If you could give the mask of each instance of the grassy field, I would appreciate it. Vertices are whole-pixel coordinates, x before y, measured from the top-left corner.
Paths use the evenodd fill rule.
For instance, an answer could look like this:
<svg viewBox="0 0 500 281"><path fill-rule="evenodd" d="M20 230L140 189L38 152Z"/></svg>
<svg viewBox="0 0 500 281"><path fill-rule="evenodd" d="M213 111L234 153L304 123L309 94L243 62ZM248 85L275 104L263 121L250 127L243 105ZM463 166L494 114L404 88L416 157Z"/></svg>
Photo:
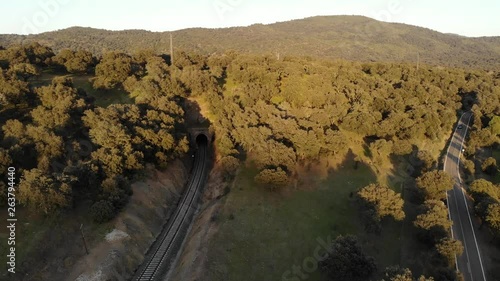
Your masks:
<svg viewBox="0 0 500 281"><path fill-rule="evenodd" d="M209 280L281 280L284 272L291 269L293 265L302 266L305 258L313 256L314 250L318 245L317 239L327 240L329 234L333 238L341 234L357 234L365 250L376 258L379 269L399 263L401 247L399 237L401 230L401 223L385 222L380 236L365 234L364 226L359 217L357 204L350 195L361 187L376 181L376 176L368 166L362 164L354 170L354 159L346 159L336 171L330 170L326 178L319 180L315 188L307 190L296 190L288 192L271 192L262 187L255 186L253 179L255 171L251 169L245 169L239 174L231 191L225 199L224 205L215 219L220 223L219 232L211 242L208 260L209 264ZM327 280L317 269L307 280Z"/></svg>
<svg viewBox="0 0 500 281"><path fill-rule="evenodd" d="M106 107L112 104L132 104L134 101L125 90L121 88L108 90L95 90L89 80L92 76L87 75L85 76L70 76L73 80L74 86L83 89L90 96L95 97L95 103L97 106Z"/></svg>
<svg viewBox="0 0 500 281"><path fill-rule="evenodd" d="M37 245L42 243L43 235L50 227L51 224L44 219L31 219L34 217L29 214L22 208L16 207L16 213L17 219L15 232L16 234L15 248L16 260L16 271L20 272L21 266L21 262L27 260L32 250L35 249ZM8 250L11 246L7 245L7 240L9 236L9 232L7 228L4 227L0 229L0 238L2 242L0 245L0 251L2 254L0 257L0 263L2 263L2 272L0 277L7 272L7 268L6 264L8 260L6 256L10 251ZM2 222L7 220L7 211L1 213ZM6 280L1 278L0 278L0 280Z"/></svg>
<svg viewBox="0 0 500 281"><path fill-rule="evenodd" d="M33 271L33 266L40 266L39 260L53 260L62 256L72 257L64 261L63 267L68 267L72 265L70 261L85 255L83 243L80 237L80 224L84 224L84 229L88 246L91 247L103 240L103 236L111 230L110 223L99 224L95 224L92 220L87 210L83 207L78 208L65 213L54 213L46 216L40 213L30 212L21 207L16 207L16 217L18 220L16 223L16 278L12 279L5 279L7 257L4 255L0 256L0 261L4 266L4 270L0 274L0 280L23 280L24 271L29 268ZM8 253L8 246L6 242L9 234L7 228L2 228L0 231L0 239L6 243L0 243L0 253ZM38 268L38 275L32 276L30 280L44 280L43 276L45 268ZM2 213L0 219L6 221L8 212Z"/></svg>
<svg viewBox="0 0 500 281"><path fill-rule="evenodd" d="M51 83L52 79L58 76L66 76L72 78L75 87L83 89L88 95L95 98L95 105L102 107L106 107L112 104L130 104L134 102L134 101L125 90L121 88L108 90L100 90L94 89L89 79L94 76L88 75L72 75L56 74L49 72L44 72L41 76L30 82L34 86L38 87L39 86L47 85Z"/></svg>

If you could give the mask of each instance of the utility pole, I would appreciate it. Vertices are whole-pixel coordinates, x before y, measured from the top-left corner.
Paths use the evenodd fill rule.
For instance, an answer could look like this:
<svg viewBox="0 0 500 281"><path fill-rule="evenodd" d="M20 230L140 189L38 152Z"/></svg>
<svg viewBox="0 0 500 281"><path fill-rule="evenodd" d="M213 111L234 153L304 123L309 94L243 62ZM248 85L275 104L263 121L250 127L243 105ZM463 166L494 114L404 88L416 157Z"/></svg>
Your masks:
<svg viewBox="0 0 500 281"><path fill-rule="evenodd" d="M81 224L80 229L81 234L84 245L86 252L87 256L89 253L86 242L83 231L83 224Z"/></svg>
<svg viewBox="0 0 500 281"><path fill-rule="evenodd" d="M417 72L419 70L419 66L420 60L419 52L417 52Z"/></svg>
<svg viewBox="0 0 500 281"><path fill-rule="evenodd" d="M173 66L174 62L173 48L173 44L172 33L170 33L170 53L171 63Z"/></svg>

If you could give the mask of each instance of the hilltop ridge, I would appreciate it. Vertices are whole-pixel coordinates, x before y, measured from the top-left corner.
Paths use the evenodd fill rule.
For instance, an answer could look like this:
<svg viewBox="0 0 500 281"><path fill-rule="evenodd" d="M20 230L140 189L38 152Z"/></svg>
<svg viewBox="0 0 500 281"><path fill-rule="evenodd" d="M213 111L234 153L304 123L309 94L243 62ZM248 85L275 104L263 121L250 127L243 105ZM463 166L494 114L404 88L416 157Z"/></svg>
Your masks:
<svg viewBox="0 0 500 281"><path fill-rule="evenodd" d="M195 51L204 54L233 50L261 54L271 54L308 56L326 58L365 61L416 62L419 56L422 63L458 67L492 69L500 69L500 37L478 37L474 38L451 34L445 34L425 28L404 24L383 22L362 16L319 16L271 24L256 24L245 27L235 27L215 29L205 28L190 28L171 32L174 37L176 50ZM124 51L130 53L140 49L151 49L157 52L168 53L170 32L154 32L143 30L133 30L113 31L83 27L71 27L66 29L33 35L0 35L0 45L8 45L30 41L37 41L51 47L56 51L66 48L75 49L85 49L97 54L112 50Z"/></svg>

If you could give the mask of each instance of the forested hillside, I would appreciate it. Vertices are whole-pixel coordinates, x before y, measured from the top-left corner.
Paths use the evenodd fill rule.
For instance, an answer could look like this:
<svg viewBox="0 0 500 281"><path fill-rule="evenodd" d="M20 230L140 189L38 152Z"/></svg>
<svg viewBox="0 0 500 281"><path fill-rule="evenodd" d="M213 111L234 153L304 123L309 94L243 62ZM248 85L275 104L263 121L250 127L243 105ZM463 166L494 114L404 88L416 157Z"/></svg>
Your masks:
<svg viewBox="0 0 500 281"><path fill-rule="evenodd" d="M308 56L335 59L343 59L361 61L384 61L416 63L419 54L421 62L436 65L468 67L488 69L500 69L500 37L470 38L438 32L423 28L402 24L380 22L369 18L358 16L322 16L267 25L258 24L247 27L238 27L219 29L192 28L173 32L176 50L195 51L203 54L220 53L230 49L258 54L270 54L284 56ZM141 49L150 49L158 53L167 53L169 49L169 32L151 32L140 30L110 31L78 27L30 36L0 35L0 45L8 46L14 43L37 41L51 47L56 51L66 48L88 50L97 55L113 50L129 53Z"/></svg>
<svg viewBox="0 0 500 281"><path fill-rule="evenodd" d="M168 66L160 57L152 56L146 61L134 61L136 68L125 70L125 76L137 74L135 86L129 86L132 90L146 83L155 84L155 91L147 90L147 97L137 98L135 104L113 104L105 108L94 105L94 100L83 89L75 87L72 79L65 76L66 71L83 73L95 67L95 58L89 52L60 52L56 57L51 49L38 44L16 46L0 52L6 69L2 68L0 74L0 120L2 144L0 150L0 166L2 175L10 165L16 168L20 179L17 199L25 206L48 214L54 211L73 207L86 200L94 202L90 209L97 223L110 220L127 202L130 191L129 180L148 163L166 166L168 161L183 155L189 149L184 126L184 111L179 104L185 91L172 92L172 84L178 83L168 77ZM55 75L51 82L39 84L38 77L49 72L58 72L62 75ZM133 62L129 56L118 54L115 62L122 58L129 58L121 64L125 68ZM6 196L7 186L3 181L0 185L2 198ZM97 67L97 71L106 66L106 58ZM107 79L103 87L114 81ZM116 72L106 72L116 78Z"/></svg>
<svg viewBox="0 0 500 281"><path fill-rule="evenodd" d="M125 206L131 193L130 184L149 162L163 168L187 152L189 145L186 135L186 103L195 102L205 109L215 135L214 147L216 164L225 180L232 180L241 166L252 167L251 185L254 190L264 190L265 197L292 188L300 179L299 170L326 157L347 158L354 146L362 147L353 166L369 165L376 169L395 159L412 158L412 170L402 172L420 189L413 203L414 226L427 250L420 251L434 259L418 265L420 272L440 280L451 280L456 278L450 253L460 252L460 244L448 236L449 222L442 199L443 191L452 187L451 179L437 171L438 160L423 143L445 143L460 113L471 110L476 114L467 152L473 154L481 148L496 146L499 141L498 119L500 115L500 72L435 66L385 62L363 62L317 59L309 57L261 55L229 51L212 55L177 51L173 65L168 55L147 50L105 52L99 57L87 50L54 50L37 42L0 49L0 173L4 179L8 167L16 167L17 198L25 210L51 215L81 207L89 211L96 223L108 222ZM382 218L391 217L399 222L408 218L403 207L409 201L384 183L372 183L359 190L335 190L348 205L355 192L362 203L362 217L367 221L364 233L380 233ZM125 97L128 102L115 102L99 106L97 100L113 94ZM376 268L372 258L365 257L366 276L384 271ZM334 243L346 243L357 252L362 252L355 238L340 238ZM337 263L327 259L325 274L331 276ZM0 182L1 202L6 202L7 184ZM350 268L345 281L358 274ZM484 170L490 170L493 163L486 164Z"/></svg>
<svg viewBox="0 0 500 281"><path fill-rule="evenodd" d="M162 164L186 151L188 141L183 137L184 119L183 101L186 97L200 98L208 104L214 123L217 152L225 166L232 171L240 160L252 161L260 171L255 180L275 187L286 186L295 175L297 166L325 155L346 153L353 134L364 139L369 148L384 154L406 155L419 149L418 144L421 140L439 141L451 131L458 111L472 108L476 115L475 128L470 149L490 145L497 141L495 134L487 127L494 116L500 115L500 90L498 74L479 71L469 72L458 69L431 67L416 68L411 64L335 62L289 57L278 60L272 56L243 55L232 52L221 55L204 56L195 54L177 53L175 65L168 65L164 58L149 52L138 52L132 56L124 53L108 52L97 62L90 52L65 50L55 55L50 48L34 43L0 51L1 72L2 170L11 165L17 166L24 174L20 189L22 202L41 208L46 212L54 208L71 206L72 195L88 192L100 194L104 191L79 189L119 180L121 176L142 168L145 162ZM49 84L37 87L36 78L45 71L55 71L96 74L90 80L94 88L107 91L117 88L124 88L136 104L113 104L105 108L97 107L81 88L77 89L70 78L57 77ZM107 199L109 195L94 198Z"/></svg>
<svg viewBox="0 0 500 281"><path fill-rule="evenodd" d="M288 180L295 174L295 168L299 163L331 154L345 154L353 133L364 138L371 149L385 155L392 153L399 155L410 154L422 140L437 141L444 138L451 131L458 111L473 107L484 120L485 124L500 112L500 90L498 77L484 72L468 73L458 69L441 69L432 67L418 70L412 65L347 63L342 61L334 63L300 59L286 59L278 62L272 57L243 56L222 56L215 68L211 64L216 59L210 58L208 65L219 83L212 82L214 89L205 92L204 97L210 104L212 113L217 117L215 124L219 153L231 162L232 156L238 155L240 146L247 153L246 157L255 163L261 171L256 180L274 185L286 185ZM481 138L482 146L494 143L497 138L486 128ZM211 77L200 69L197 76L208 81Z"/></svg>

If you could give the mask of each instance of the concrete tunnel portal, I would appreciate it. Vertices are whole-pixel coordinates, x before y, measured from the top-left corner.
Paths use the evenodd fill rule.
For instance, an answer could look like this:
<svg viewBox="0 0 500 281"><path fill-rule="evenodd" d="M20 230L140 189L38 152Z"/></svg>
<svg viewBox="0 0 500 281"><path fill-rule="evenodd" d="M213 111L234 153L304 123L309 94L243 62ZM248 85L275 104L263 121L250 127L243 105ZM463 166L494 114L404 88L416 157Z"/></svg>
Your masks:
<svg viewBox="0 0 500 281"><path fill-rule="evenodd" d="M198 134L196 138L196 142L197 146L204 145L206 146L208 143L208 138L205 134L201 133L199 134Z"/></svg>
<svg viewBox="0 0 500 281"><path fill-rule="evenodd" d="M193 148L196 148L202 145L210 146L213 141L214 136L213 131L209 128L189 128L188 131L188 135L190 143Z"/></svg>

